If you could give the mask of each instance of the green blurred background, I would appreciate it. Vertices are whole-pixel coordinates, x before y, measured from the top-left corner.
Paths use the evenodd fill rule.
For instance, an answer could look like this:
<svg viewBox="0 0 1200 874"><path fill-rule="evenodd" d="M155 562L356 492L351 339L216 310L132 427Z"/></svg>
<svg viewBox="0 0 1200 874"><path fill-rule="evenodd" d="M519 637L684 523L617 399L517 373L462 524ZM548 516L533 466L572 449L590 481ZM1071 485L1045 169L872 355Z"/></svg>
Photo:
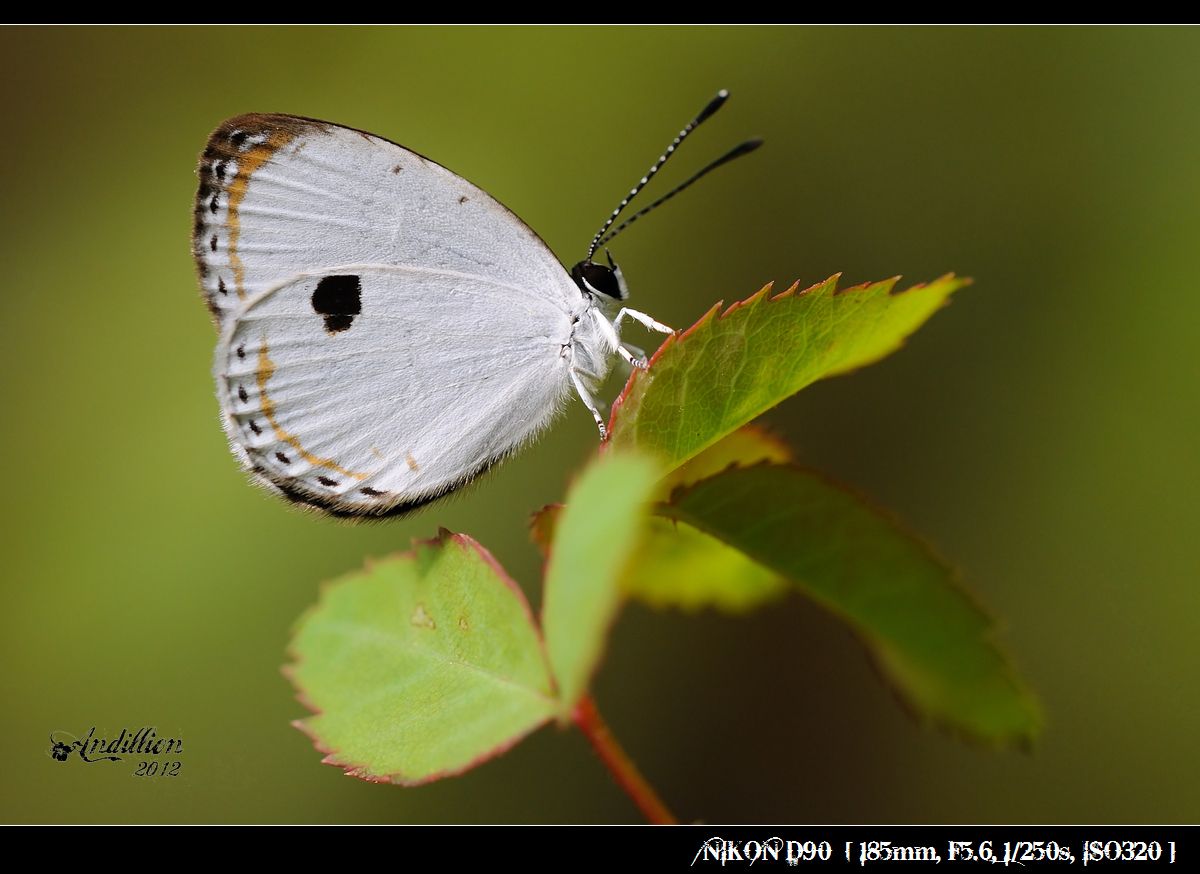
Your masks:
<svg viewBox="0 0 1200 874"><path fill-rule="evenodd" d="M1197 767L1200 574L1197 348L1200 296L1191 285L1200 233L1200 31L1162 29L562 28L5 29L0 61L6 95L0 252L7 278L1 326L8 494L3 510L3 821L624 821L638 818L577 734L548 728L472 774L419 789L363 784L328 766L288 721L303 714L279 670L291 623L314 599L318 583L445 526L478 537L535 596L539 562L525 532L526 512L561 496L572 470L596 448L594 423L578 403L546 438L473 489L405 521L354 527L304 515L248 485L225 448L209 373L215 335L197 292L189 250L195 160L212 127L243 111L281 111L330 119L396 139L472 179L524 217L570 265L581 255L596 226L692 112L723 86L734 98L663 174L673 180L750 134L768 145L639 225L615 247L639 307L676 326L688 325L715 300L747 296L767 281L810 283L842 270L850 283L902 273L912 283L952 270L977 278L898 355L858 374L815 385L767 416L806 461L871 493L932 541L1004 623L1006 646L1043 701L1048 727L1032 753L986 751L914 724L900 711L845 628L799 599L744 619L627 609L615 630L596 693L615 731L681 816L716 821L1197 821ZM57 763L46 756L48 732L147 725L185 738L184 771L176 780L135 780L126 765Z"/></svg>

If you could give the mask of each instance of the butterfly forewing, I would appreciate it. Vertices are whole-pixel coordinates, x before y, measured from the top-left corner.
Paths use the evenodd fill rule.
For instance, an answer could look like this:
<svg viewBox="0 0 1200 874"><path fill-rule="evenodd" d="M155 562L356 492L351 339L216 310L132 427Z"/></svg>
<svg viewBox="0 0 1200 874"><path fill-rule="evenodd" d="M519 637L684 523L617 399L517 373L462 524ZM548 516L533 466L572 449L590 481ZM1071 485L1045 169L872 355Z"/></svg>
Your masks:
<svg viewBox="0 0 1200 874"><path fill-rule="evenodd" d="M400 511L452 489L511 451L547 424L570 385L568 347L581 294L538 235L486 193L437 164L386 140L336 125L288 116L250 115L229 120L214 133L202 158L196 208L194 250L205 296L222 329L215 364L218 392L233 450L260 478L293 499L347 516Z"/></svg>
<svg viewBox="0 0 1200 874"><path fill-rule="evenodd" d="M193 245L205 297L218 317L235 310L239 303L298 274L341 264L368 263L442 268L473 273L564 301L578 299L574 286L551 251L529 227L487 193L434 162L385 139L329 123L291 116L251 114L229 119L212 134L200 162Z"/></svg>

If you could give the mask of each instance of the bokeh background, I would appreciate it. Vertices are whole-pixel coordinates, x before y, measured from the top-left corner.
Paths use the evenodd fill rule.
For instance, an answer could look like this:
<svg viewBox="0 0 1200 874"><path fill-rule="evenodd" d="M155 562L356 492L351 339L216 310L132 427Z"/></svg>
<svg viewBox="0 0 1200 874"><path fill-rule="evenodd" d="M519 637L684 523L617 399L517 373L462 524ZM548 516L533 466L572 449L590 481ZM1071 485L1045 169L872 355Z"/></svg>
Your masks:
<svg viewBox="0 0 1200 874"><path fill-rule="evenodd" d="M1200 31L1163 29L343 28L8 29L0 32L6 135L0 140L3 428L3 600L0 606L2 821L627 821L638 817L576 733L546 729L472 774L415 790L361 783L328 766L288 721L303 714L279 670L291 623L313 601L319 583L446 526L475 535L537 596L538 559L525 534L526 512L557 498L597 441L589 415L577 404L546 438L473 489L407 520L355 527L301 514L248 485L224 445L209 373L214 334L196 289L189 249L195 158L220 120L243 111L283 111L335 120L401 141L480 184L526 219L569 265L579 257L596 226L685 120L721 86L734 98L664 172L663 186L750 134L768 144L640 224L615 247L640 308L677 327L689 324L715 300L747 296L767 281L812 283L840 270L851 283L901 273L912 283L952 270L977 279L898 354L875 367L807 389L766 417L806 461L871 493L934 543L1005 625L1004 642L1046 709L1045 735L1031 753L980 749L912 723L877 680L859 646L841 625L798 598L748 618L627 610L615 630L596 694L617 734L682 817L716 821L915 822L1138 822L1200 819L1197 759L1200 586L1197 242L1200 238ZM49 731L147 725L185 738L184 770L176 780L135 780L126 766L58 764L45 754Z"/></svg>

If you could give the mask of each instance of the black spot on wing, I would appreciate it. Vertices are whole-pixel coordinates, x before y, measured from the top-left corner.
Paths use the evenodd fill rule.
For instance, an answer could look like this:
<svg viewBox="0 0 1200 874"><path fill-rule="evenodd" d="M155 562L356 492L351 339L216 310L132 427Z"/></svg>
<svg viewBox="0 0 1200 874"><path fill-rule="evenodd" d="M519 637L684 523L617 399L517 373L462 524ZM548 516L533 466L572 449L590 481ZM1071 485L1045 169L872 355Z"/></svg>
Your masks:
<svg viewBox="0 0 1200 874"><path fill-rule="evenodd" d="M325 317L325 329L331 334L335 334L349 329L353 320L353 315L337 314L335 315L329 315Z"/></svg>
<svg viewBox="0 0 1200 874"><path fill-rule="evenodd" d="M332 275L321 278L311 298L311 303L314 311L324 317L325 329L332 334L341 332L350 328L354 318L361 313L361 286L360 277L355 275Z"/></svg>

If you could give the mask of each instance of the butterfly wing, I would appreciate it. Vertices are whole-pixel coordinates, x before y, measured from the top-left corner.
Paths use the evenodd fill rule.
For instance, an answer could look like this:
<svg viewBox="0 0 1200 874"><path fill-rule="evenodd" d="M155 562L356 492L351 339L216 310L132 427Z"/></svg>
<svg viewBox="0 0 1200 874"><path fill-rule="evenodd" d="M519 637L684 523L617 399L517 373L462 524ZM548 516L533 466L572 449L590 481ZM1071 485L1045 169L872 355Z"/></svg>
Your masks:
<svg viewBox="0 0 1200 874"><path fill-rule="evenodd" d="M342 515L382 514L406 511L465 482L536 434L557 412L569 386L567 349L572 329L571 316L541 299L483 277L454 271L384 265L345 265L326 272L302 275L258 294L227 319L214 366L225 426L235 452L259 478L294 500Z"/></svg>
<svg viewBox="0 0 1200 874"><path fill-rule="evenodd" d="M485 276L565 301L578 301L579 293L550 249L527 225L487 193L438 164L383 138L326 122L279 114L249 114L227 120L212 134L200 161L198 190L194 211L193 249L204 295L218 323L250 298L298 274L348 263L393 264L460 271Z"/></svg>
<svg viewBox="0 0 1200 874"><path fill-rule="evenodd" d="M456 487L529 439L551 419L571 384L565 350L582 297L554 255L533 231L485 192L433 162L382 138L324 122L283 115L245 115L227 121L214 132L201 159L193 244L203 292L222 332L215 363L218 395L234 452L264 482L296 501L346 516L404 511Z"/></svg>

